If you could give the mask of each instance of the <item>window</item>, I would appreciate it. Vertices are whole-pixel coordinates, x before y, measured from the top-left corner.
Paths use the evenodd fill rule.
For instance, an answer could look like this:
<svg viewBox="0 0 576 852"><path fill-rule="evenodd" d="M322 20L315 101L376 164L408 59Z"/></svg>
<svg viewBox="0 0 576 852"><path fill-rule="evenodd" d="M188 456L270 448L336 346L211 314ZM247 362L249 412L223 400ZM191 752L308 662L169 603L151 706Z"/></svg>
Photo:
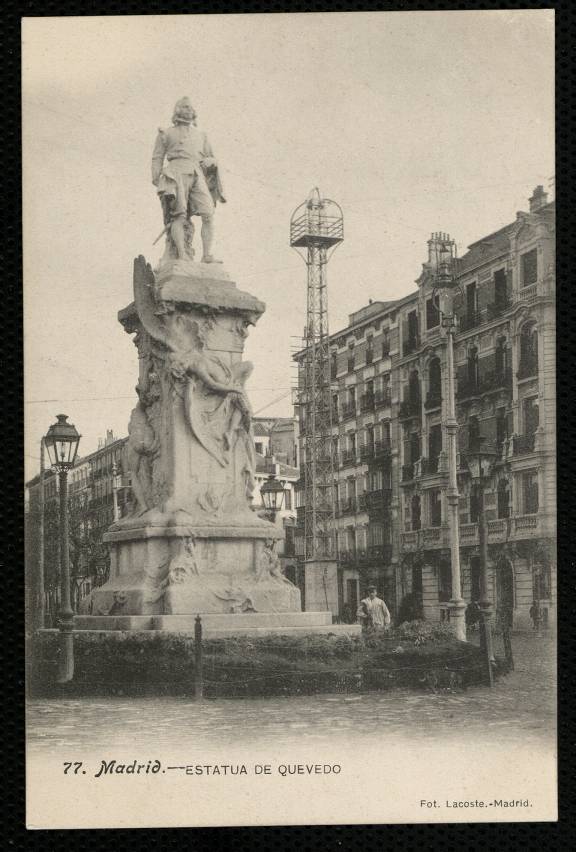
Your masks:
<svg viewBox="0 0 576 852"><path fill-rule="evenodd" d="M521 281L522 287L526 287L537 282L537 250L534 249L521 256Z"/></svg>
<svg viewBox="0 0 576 852"><path fill-rule="evenodd" d="M263 444L260 442L256 442L255 445L255 450L257 454L262 455L263 455Z"/></svg>
<svg viewBox="0 0 576 852"><path fill-rule="evenodd" d="M420 385L418 372L415 370L410 373L409 380L409 401L412 406L418 406L420 403Z"/></svg>
<svg viewBox="0 0 576 852"><path fill-rule="evenodd" d="M480 504L478 492L476 486L472 485L471 489L469 501L469 519L470 523L478 523L479 515Z"/></svg>
<svg viewBox="0 0 576 852"><path fill-rule="evenodd" d="M384 330L382 340L382 357L388 356L390 351L390 343L389 334L388 330Z"/></svg>
<svg viewBox="0 0 576 852"><path fill-rule="evenodd" d="M284 494L285 496L285 500L284 507L287 511L292 509L292 493L290 488L285 488Z"/></svg>
<svg viewBox="0 0 576 852"><path fill-rule="evenodd" d="M409 351L413 351L418 345L419 330L418 327L418 317L416 311L409 312L407 317L408 323L407 329L408 333L408 338L407 343Z"/></svg>
<svg viewBox="0 0 576 852"><path fill-rule="evenodd" d="M431 297L426 300L426 319L427 329L429 330L438 326L440 321L440 313L437 299Z"/></svg>
<svg viewBox="0 0 576 852"><path fill-rule="evenodd" d="M466 311L468 318L472 319L476 315L477 309L477 290L476 283L472 282L466 286Z"/></svg>
<svg viewBox="0 0 576 852"><path fill-rule="evenodd" d="M442 428L441 424L436 424L431 426L429 431L428 456L430 461L437 461L441 451L442 451Z"/></svg>
<svg viewBox="0 0 576 852"><path fill-rule="evenodd" d="M367 337L366 354L366 364L371 364L373 361L374 352L373 345L373 336Z"/></svg>
<svg viewBox="0 0 576 852"><path fill-rule="evenodd" d="M536 471L524 473L522 480L523 502L523 510L524 514L536 514L539 509L538 478Z"/></svg>
<svg viewBox="0 0 576 852"><path fill-rule="evenodd" d="M338 417L339 409L339 401L338 394L333 394L332 399L332 411L336 418Z"/></svg>
<svg viewBox="0 0 576 852"><path fill-rule="evenodd" d="M510 515L510 495L509 484L506 479L502 479L498 484L497 501L497 511L499 519L507 519Z"/></svg>
<svg viewBox="0 0 576 852"><path fill-rule="evenodd" d="M442 560L438 567L438 598L439 602L448 602L452 596L452 587L451 566L449 562Z"/></svg>
<svg viewBox="0 0 576 852"><path fill-rule="evenodd" d="M419 459L421 454L420 449L420 436L418 432L411 432L409 438L410 457L408 461L409 464L413 464Z"/></svg>
<svg viewBox="0 0 576 852"><path fill-rule="evenodd" d="M468 382L471 388L478 388L478 379L479 375L478 368L478 351L476 347L473 347L469 350L467 364L467 376Z"/></svg>
<svg viewBox="0 0 576 852"><path fill-rule="evenodd" d="M421 506L420 497L417 495L413 495L411 501L411 508L412 530L420 530L421 526Z"/></svg>
<svg viewBox="0 0 576 852"><path fill-rule="evenodd" d="M524 400L523 403L523 410L524 432L525 435L533 435L539 427L539 402L538 397L532 397Z"/></svg>
<svg viewBox="0 0 576 852"><path fill-rule="evenodd" d="M374 428L372 425L368 425L366 431L366 445L369 450L373 450L374 446Z"/></svg>
<svg viewBox="0 0 576 852"><path fill-rule="evenodd" d="M519 379L537 375L538 371L538 333L536 323L528 323L524 325L521 332L520 341L520 361L518 375Z"/></svg>
<svg viewBox="0 0 576 852"><path fill-rule="evenodd" d="M508 302L507 289L507 277L506 270L502 269L496 271L494 274L494 299L496 308L501 310L506 307Z"/></svg>
<svg viewBox="0 0 576 852"><path fill-rule="evenodd" d="M356 453L356 434L354 433L350 433L349 436L349 450L351 455L355 455Z"/></svg>
<svg viewBox="0 0 576 852"><path fill-rule="evenodd" d="M331 378L334 379L337 377L337 352L333 351L331 353Z"/></svg>
<svg viewBox="0 0 576 852"><path fill-rule="evenodd" d="M537 601L548 600L551 598L551 573L550 566L537 563L535 563L533 567L533 600Z"/></svg>
<svg viewBox="0 0 576 852"><path fill-rule="evenodd" d="M441 494L439 489L432 489L429 494L430 506L430 527L437 527L441 526L442 521L441 498Z"/></svg>
<svg viewBox="0 0 576 852"><path fill-rule="evenodd" d="M350 387L348 393L348 397L349 407L354 408L356 404L356 392L354 387Z"/></svg>
<svg viewBox="0 0 576 852"><path fill-rule="evenodd" d="M354 342L352 340L349 345L348 355L347 368L348 372L353 372L355 368L354 346Z"/></svg>
<svg viewBox="0 0 576 852"><path fill-rule="evenodd" d="M429 366L429 383L428 404L431 405L440 404L441 400L441 367L440 360L436 357L431 360Z"/></svg>
<svg viewBox="0 0 576 852"><path fill-rule="evenodd" d="M506 409L503 407L499 407L496 412L496 441L498 449L501 450L502 446L508 437Z"/></svg>
<svg viewBox="0 0 576 852"><path fill-rule="evenodd" d="M495 352L495 371L498 376L501 377L506 373L507 361L506 338L499 338L497 344Z"/></svg>
<svg viewBox="0 0 576 852"><path fill-rule="evenodd" d="M468 442L469 446L480 437L480 430L478 418L475 416L470 416L468 422Z"/></svg>
<svg viewBox="0 0 576 852"><path fill-rule="evenodd" d="M480 599L480 580L481 564L480 557L475 556L470 559L471 589L471 601L478 602Z"/></svg>

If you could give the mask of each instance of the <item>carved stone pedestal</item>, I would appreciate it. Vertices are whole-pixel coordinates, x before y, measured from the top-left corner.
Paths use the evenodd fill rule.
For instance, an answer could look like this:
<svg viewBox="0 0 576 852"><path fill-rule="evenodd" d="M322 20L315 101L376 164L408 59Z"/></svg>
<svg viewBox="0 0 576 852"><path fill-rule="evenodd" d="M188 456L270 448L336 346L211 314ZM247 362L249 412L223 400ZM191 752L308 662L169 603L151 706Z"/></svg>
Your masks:
<svg viewBox="0 0 576 852"><path fill-rule="evenodd" d="M134 263L134 302L118 314L127 332L134 333L139 359L138 402L132 413L122 470L131 477L132 508L128 515L113 525L103 539L111 546L111 571L107 584L93 590L84 608L96 630L98 618L112 616L183 615L199 613L300 613L300 591L282 575L274 546L282 531L252 511L251 500L254 483L255 459L250 406L244 386L253 366L241 360L248 330L264 311L264 304L249 294L238 290L221 265L171 260L155 275L141 256Z"/></svg>

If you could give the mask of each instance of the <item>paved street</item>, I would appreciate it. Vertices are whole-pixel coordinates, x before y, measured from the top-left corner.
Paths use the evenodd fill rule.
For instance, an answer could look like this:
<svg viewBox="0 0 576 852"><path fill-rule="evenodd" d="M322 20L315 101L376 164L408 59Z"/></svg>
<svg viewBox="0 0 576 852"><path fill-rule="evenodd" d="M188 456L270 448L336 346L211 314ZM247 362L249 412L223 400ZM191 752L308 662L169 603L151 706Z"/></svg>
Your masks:
<svg viewBox="0 0 576 852"><path fill-rule="evenodd" d="M49 700L29 702L28 717L29 748L36 753L59 752L112 747L116 744L138 748L154 744L160 748L178 746L194 750L200 742L203 748L212 743L222 747L237 742L241 731L244 744L276 745L296 739L312 744L364 742L367 737L411 737L423 745L452 740L457 743L463 738L475 742L484 737L507 744L532 742L549 750L555 743L555 646L552 638L525 634L513 636L515 671L498 680L493 690L477 686L461 693L398 690L388 693L373 693L362 695L326 695L263 699L216 699L197 704L190 698L177 697Z"/></svg>

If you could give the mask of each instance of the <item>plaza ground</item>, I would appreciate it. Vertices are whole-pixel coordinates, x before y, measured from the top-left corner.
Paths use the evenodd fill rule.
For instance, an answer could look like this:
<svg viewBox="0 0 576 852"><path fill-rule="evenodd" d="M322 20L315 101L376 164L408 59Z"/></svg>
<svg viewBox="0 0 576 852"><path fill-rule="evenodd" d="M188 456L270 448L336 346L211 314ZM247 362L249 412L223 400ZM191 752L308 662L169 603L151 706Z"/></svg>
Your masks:
<svg viewBox="0 0 576 852"><path fill-rule="evenodd" d="M300 743L358 743L359 747L368 739L408 736L421 743L450 740L475 742L479 737L492 737L507 744L532 742L548 751L555 748L556 684L555 642L553 637L526 633L513 635L515 670L497 680L492 690L484 686L473 686L462 692L397 690L356 695L321 695L244 699L209 699L199 704L189 697L115 698L90 698L31 700L28 704L28 749L35 754L78 753L119 746L148 751L152 742L157 749L177 747L195 752L200 741L204 750L212 744L225 747L227 742L276 746L296 740Z"/></svg>

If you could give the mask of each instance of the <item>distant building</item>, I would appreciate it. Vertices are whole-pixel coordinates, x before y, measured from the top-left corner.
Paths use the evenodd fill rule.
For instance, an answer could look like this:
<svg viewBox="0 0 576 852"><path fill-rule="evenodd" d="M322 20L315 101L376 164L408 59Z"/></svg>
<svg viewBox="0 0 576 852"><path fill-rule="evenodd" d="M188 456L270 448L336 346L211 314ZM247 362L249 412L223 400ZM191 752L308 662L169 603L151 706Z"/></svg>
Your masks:
<svg viewBox="0 0 576 852"><path fill-rule="evenodd" d="M485 498L489 548L489 592L499 618L512 614L515 626L528 625L531 602L539 601L548 624L555 621L556 459L555 430L555 208L538 186L530 200L529 212L518 212L515 221L471 245L459 264L463 296L456 308L458 319L455 349L459 451L460 535L464 600L477 600L479 592L479 564L477 508L464 458L470 440L480 434L498 448L499 455ZM418 291L394 302L374 302L350 315L348 327L331 336L331 365L337 542L339 555L338 588L341 617L352 618L368 583L376 583L397 618L425 617L432 620L445 620L451 595L450 542L446 507L447 461L445 452L446 384L445 340L434 296L430 254L417 281ZM303 490L298 490L297 553L303 554ZM299 382L303 381L302 354L298 352Z"/></svg>
<svg viewBox="0 0 576 852"><path fill-rule="evenodd" d="M110 566L108 549L101 538L114 519L114 468L122 478L122 451L127 438L116 439L109 429L105 439L100 440L97 451L79 459L69 474L69 528L72 598L76 608L81 600L96 586L107 581ZM60 593L59 582L59 500L58 475L48 468L44 477L44 553L45 601L48 626L56 624ZM27 577L32 578L37 574L40 544L39 535L39 518L40 478L38 474L26 484L26 555ZM116 493L119 514L129 496L129 488L120 488Z"/></svg>
<svg viewBox="0 0 576 852"><path fill-rule="evenodd" d="M256 451L259 455L274 455L278 461L293 467L298 467L298 445L296 437L296 423L295 418L272 418L254 417L253 423L254 436Z"/></svg>

